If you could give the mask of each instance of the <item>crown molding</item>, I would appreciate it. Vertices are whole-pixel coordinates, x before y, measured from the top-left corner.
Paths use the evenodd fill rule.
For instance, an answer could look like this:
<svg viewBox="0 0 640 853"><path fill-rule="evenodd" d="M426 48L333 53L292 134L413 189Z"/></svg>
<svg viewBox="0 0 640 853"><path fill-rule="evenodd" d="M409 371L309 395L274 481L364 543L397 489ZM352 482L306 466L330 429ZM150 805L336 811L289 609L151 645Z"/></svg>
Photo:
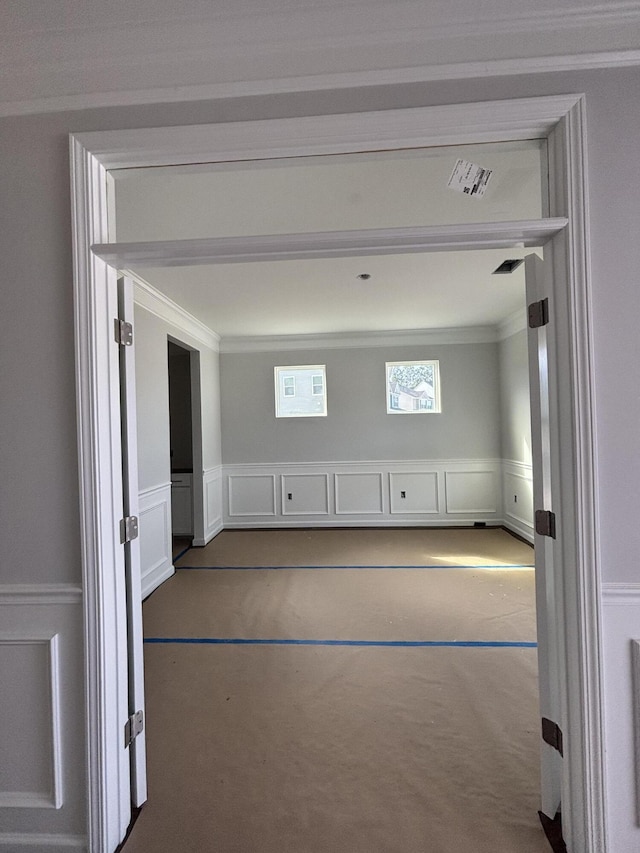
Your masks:
<svg viewBox="0 0 640 853"><path fill-rule="evenodd" d="M125 90L94 91L34 98L30 97L0 102L0 117L40 114L112 107L193 102L279 94L435 82L466 79L478 79L506 76L633 67L640 65L640 48L577 54L555 55L516 59L499 59L375 70L355 71L199 84L189 84L170 86L154 86Z"/></svg>
<svg viewBox="0 0 640 853"><path fill-rule="evenodd" d="M134 286L134 302L160 319L181 330L200 343L217 352L220 347L220 336L175 302L152 286L149 282L130 270L122 270L123 274L132 279Z"/></svg>
<svg viewBox="0 0 640 853"><path fill-rule="evenodd" d="M287 336L233 337L223 338L220 343L220 353L245 353L360 348L462 344L492 343L497 341L497 330L495 326L479 326L454 328L405 330L393 330L344 334L319 334Z"/></svg>
<svg viewBox="0 0 640 853"><path fill-rule="evenodd" d="M5 102L0 103L0 116L40 113L103 107L207 100L321 90L631 66L640 64L640 3L635 0L596 3L564 1L564 8L520 11L504 0L494 0L493 15L483 15L469 2L466 8L434 10L411 0L350 0L323 8L323 4L285 4L276 0L260 3L245 2L231 8L219 3L206 17L173 12L171 19L141 20L134 15L90 25L21 30L8 21L0 64Z"/></svg>
<svg viewBox="0 0 640 853"><path fill-rule="evenodd" d="M502 341L526 329L527 327L527 314L526 309L522 308L500 322L497 328L497 340Z"/></svg>

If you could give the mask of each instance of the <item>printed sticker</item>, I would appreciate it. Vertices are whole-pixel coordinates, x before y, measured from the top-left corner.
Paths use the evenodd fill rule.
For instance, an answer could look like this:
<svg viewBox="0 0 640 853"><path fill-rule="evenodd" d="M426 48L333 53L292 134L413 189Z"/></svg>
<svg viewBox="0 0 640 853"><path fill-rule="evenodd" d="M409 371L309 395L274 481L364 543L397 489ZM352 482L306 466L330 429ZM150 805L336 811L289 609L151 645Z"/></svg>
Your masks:
<svg viewBox="0 0 640 853"><path fill-rule="evenodd" d="M451 189L472 196L479 198L484 195L493 170L483 168L478 165L462 159L457 160L447 185Z"/></svg>

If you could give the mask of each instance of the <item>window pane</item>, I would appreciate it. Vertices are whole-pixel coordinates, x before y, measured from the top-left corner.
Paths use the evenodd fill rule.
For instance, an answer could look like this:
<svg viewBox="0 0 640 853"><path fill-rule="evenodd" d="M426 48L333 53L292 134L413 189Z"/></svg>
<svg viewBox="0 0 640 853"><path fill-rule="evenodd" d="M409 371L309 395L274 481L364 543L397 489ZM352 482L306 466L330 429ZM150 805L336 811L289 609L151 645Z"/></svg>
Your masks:
<svg viewBox="0 0 640 853"><path fill-rule="evenodd" d="M275 408L276 417L300 417L327 416L325 381L325 365L301 365L301 366L275 367L275 387L276 391Z"/></svg>
<svg viewBox="0 0 640 853"><path fill-rule="evenodd" d="M387 363L386 367L387 375L387 413L437 413L441 411L440 401L439 362L435 361L420 361Z"/></svg>

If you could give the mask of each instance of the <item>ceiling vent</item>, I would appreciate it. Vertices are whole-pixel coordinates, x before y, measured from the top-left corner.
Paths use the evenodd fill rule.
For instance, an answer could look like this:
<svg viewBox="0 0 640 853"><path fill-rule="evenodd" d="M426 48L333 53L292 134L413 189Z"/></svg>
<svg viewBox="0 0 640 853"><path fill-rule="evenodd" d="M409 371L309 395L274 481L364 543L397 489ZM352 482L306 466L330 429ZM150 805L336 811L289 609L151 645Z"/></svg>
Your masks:
<svg viewBox="0 0 640 853"><path fill-rule="evenodd" d="M524 259L505 259L493 272L493 274L510 274L523 264Z"/></svg>

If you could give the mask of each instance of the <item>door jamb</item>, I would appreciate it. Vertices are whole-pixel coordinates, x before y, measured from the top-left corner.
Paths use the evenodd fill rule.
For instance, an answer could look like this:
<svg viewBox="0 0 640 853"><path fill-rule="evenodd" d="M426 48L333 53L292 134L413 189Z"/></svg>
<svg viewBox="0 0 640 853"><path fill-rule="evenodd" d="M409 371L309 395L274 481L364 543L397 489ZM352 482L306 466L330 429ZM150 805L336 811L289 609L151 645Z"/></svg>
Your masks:
<svg viewBox="0 0 640 853"><path fill-rule="evenodd" d="M121 720L123 624L117 580L121 549L116 535L119 487L119 407L109 331L112 327L115 269L92 253L91 246L108 242L107 172L116 168L285 157L538 138L548 139L551 216L569 218L553 272L567 286L558 288L559 370L571 391L559 404L563 497L564 609L557 617L565 640L567 773L564 794L569 820L564 836L575 853L606 852L605 794L602 715L600 600L597 536L596 465L592 404L593 394L585 111L584 95L570 95L446 106L183 127L101 132L71 135L74 289L84 610L88 780L89 846L96 853L111 853L125 806L122 797L124 767L117 757Z"/></svg>

